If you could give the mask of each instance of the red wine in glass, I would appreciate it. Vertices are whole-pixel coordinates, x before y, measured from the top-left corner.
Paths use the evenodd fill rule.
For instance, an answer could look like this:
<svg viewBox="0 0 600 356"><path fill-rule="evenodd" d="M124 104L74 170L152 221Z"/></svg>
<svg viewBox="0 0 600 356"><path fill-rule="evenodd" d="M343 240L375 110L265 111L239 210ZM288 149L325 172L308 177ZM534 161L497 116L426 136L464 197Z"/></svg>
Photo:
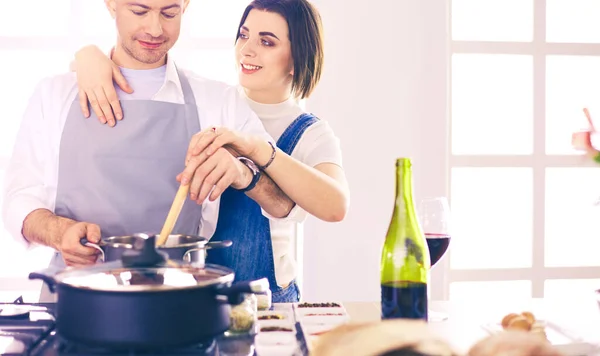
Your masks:
<svg viewBox="0 0 600 356"><path fill-rule="evenodd" d="M425 235L430 255L431 262L431 266L433 266L441 259L448 249L450 242L450 235L445 234L425 233Z"/></svg>
<svg viewBox="0 0 600 356"><path fill-rule="evenodd" d="M441 259L449 248L451 232L450 225L451 216L449 204L446 197L441 196L437 197L426 198L422 200L419 206L419 217L421 224L427 243L430 256L430 261L432 267ZM428 310L428 321L442 321L448 318L447 312L437 312L433 310Z"/></svg>

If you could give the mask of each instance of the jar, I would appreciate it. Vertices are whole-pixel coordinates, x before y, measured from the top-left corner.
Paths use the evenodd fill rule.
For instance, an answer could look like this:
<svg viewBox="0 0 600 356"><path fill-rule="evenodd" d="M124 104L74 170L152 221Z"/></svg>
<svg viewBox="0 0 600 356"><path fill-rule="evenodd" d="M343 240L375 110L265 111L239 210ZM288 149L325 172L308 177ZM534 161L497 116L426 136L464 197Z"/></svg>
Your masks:
<svg viewBox="0 0 600 356"><path fill-rule="evenodd" d="M267 310L271 308L272 302L272 293L270 289L269 289L263 294L264 293L258 294L256 294L257 300L257 304L258 310Z"/></svg>
<svg viewBox="0 0 600 356"><path fill-rule="evenodd" d="M257 297L253 294L244 294L244 301L238 305L232 307L230 315L230 326L229 331L235 333L243 333L252 331L256 323L257 317Z"/></svg>

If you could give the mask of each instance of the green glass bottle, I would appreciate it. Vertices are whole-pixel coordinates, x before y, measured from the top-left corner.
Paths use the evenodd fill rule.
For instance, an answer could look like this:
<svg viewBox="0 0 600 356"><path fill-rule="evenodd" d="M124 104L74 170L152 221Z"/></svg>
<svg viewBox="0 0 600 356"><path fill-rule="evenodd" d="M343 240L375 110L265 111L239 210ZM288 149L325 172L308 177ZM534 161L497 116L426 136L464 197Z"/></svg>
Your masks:
<svg viewBox="0 0 600 356"><path fill-rule="evenodd" d="M398 158L396 164L396 181L395 206L382 251L381 264L381 313L383 319L396 318L422 319L428 321L428 299L427 284L430 265L430 258L425 237L420 226L413 200L413 190L411 160L407 158Z"/></svg>

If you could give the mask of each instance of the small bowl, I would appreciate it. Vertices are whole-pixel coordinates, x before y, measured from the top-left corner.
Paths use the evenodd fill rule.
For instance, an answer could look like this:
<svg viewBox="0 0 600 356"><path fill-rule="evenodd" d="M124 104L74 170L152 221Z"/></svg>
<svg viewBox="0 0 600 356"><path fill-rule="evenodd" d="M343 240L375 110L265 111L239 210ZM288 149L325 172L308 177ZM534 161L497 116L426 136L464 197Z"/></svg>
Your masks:
<svg viewBox="0 0 600 356"><path fill-rule="evenodd" d="M272 320L278 321L279 320L284 320L289 321L291 320L290 313L289 313L285 311L258 311L257 315L257 319L261 321ZM266 317L266 319L261 319L261 317L264 318Z"/></svg>
<svg viewBox="0 0 600 356"><path fill-rule="evenodd" d="M257 328L259 333L286 333L294 335L296 334L295 326L292 322L284 320L259 320L257 323ZM288 330L265 330L265 328L269 329L270 328L283 328Z"/></svg>
<svg viewBox="0 0 600 356"><path fill-rule="evenodd" d="M256 335L254 341L256 352L258 356L293 356L298 347L296 338L294 334L287 332L264 332Z"/></svg>
<svg viewBox="0 0 600 356"><path fill-rule="evenodd" d="M263 332L265 333L260 333L255 336L254 341L255 345L270 346L295 345L297 342L296 337L294 334L287 332Z"/></svg>
<svg viewBox="0 0 600 356"><path fill-rule="evenodd" d="M316 306L306 306L302 307L300 306L307 303L299 303L294 306L295 314L298 319L300 319L307 314L340 314L347 315L347 312L345 308L342 303L335 302L336 306L321 306L319 305L335 304L332 302L327 303L309 303L307 304L318 305Z"/></svg>
<svg viewBox="0 0 600 356"><path fill-rule="evenodd" d="M343 304L340 302L299 302L301 303L296 303L295 306L297 309L322 308L343 308Z"/></svg>
<svg viewBox="0 0 600 356"><path fill-rule="evenodd" d="M318 336L328 332L338 327L340 325L338 324L306 324L302 322L301 321L302 328L305 334L305 335L312 336Z"/></svg>
<svg viewBox="0 0 600 356"><path fill-rule="evenodd" d="M257 344L255 347L257 356L293 356L298 348L296 344L282 345L273 346L271 345L265 345Z"/></svg>
<svg viewBox="0 0 600 356"><path fill-rule="evenodd" d="M296 316L296 320L309 324L340 324L345 323L349 321L349 316L346 311L344 307L334 307L332 308L304 308L307 310L297 310Z"/></svg>

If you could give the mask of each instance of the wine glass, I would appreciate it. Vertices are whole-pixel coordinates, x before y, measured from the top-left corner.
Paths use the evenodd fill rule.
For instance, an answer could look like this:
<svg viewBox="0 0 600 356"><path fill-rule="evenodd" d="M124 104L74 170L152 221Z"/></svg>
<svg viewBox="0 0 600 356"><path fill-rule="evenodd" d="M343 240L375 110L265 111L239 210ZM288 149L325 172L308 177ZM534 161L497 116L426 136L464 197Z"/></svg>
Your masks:
<svg viewBox="0 0 600 356"><path fill-rule="evenodd" d="M421 224L427 243L430 255L431 263L432 268L444 255L448 249L451 237L449 228L450 222L450 210L448 202L445 197L435 197L422 199L419 206L419 215ZM447 314L430 310L428 311L429 321L442 321L447 319Z"/></svg>

